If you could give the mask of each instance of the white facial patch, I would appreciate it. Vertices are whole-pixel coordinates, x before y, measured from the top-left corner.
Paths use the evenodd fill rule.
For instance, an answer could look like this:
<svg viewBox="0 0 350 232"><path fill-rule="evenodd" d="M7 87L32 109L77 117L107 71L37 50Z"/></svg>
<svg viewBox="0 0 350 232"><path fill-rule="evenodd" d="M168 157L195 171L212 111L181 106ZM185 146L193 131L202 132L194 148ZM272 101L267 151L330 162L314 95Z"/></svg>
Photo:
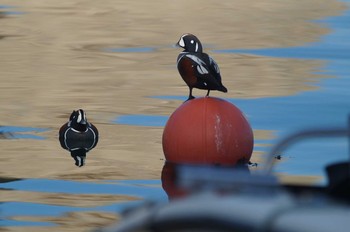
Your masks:
<svg viewBox="0 0 350 232"><path fill-rule="evenodd" d="M184 42L183 37L181 37L178 43L179 45L180 46L184 48L185 47L185 43Z"/></svg>
<svg viewBox="0 0 350 232"><path fill-rule="evenodd" d="M77 122L80 123L82 119L82 116L80 110L79 112L79 116L78 114Z"/></svg>

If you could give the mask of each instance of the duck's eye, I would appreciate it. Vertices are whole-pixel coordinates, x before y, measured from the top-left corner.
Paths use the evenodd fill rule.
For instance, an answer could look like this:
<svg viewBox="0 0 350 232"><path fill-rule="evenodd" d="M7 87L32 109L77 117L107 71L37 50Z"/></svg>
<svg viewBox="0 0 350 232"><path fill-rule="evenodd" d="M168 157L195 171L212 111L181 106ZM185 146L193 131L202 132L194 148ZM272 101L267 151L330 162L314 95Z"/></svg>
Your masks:
<svg viewBox="0 0 350 232"><path fill-rule="evenodd" d="M193 40L190 41L192 45L194 42L194 40Z"/></svg>

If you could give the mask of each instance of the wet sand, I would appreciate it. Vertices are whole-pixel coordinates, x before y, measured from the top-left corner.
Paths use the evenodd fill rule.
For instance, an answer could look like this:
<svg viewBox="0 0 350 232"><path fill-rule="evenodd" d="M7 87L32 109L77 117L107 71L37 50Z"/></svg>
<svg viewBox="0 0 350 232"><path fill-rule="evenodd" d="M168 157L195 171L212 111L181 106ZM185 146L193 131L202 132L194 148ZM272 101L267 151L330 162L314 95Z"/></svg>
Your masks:
<svg viewBox="0 0 350 232"><path fill-rule="evenodd" d="M325 77L311 72L325 64L321 61L286 60L249 55L212 53L212 49L256 48L297 46L316 41L330 30L310 20L341 14L344 9L343 4L333 0L321 0L280 1L276 0L244 1L240 0L206 1L111 1L84 1L4 0L1 4L15 6L12 10L24 13L0 17L0 70L1 74L0 125L26 126L48 128L47 132L39 133L46 140L12 140L0 139L0 176L16 178L39 178L96 181L104 179L159 179L164 160L161 143L162 127L142 127L111 124L118 115L132 114L170 115L181 103L180 101L155 99L149 96L168 95L187 96L188 90L178 74L175 65L177 55L180 51L172 46L184 32L190 32L197 35L203 43L205 50L214 57L220 66L224 84L230 91L226 94L213 91L212 96L224 98L250 98L289 95L314 88L309 85ZM88 154L86 166L78 169L69 154L60 147L58 140L58 128L67 121L72 109L85 108L89 120L96 125L100 132L100 141L96 148ZM150 47L156 51L145 53L120 53L106 52L105 48ZM272 134L268 131L254 131L255 138L264 139ZM204 91L194 90L195 96L204 96ZM252 161L259 160L258 153L253 155ZM7 231L17 231L17 227ZM68 217L67 221L75 219Z"/></svg>

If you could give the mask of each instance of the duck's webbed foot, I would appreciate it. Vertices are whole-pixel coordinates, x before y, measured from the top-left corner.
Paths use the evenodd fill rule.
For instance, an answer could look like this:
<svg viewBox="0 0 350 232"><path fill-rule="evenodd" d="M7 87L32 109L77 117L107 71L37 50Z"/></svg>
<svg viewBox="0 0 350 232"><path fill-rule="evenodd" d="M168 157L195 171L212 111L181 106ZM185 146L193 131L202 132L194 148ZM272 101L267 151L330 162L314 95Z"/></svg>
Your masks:
<svg viewBox="0 0 350 232"><path fill-rule="evenodd" d="M190 88L189 96L187 100L185 101L187 101L191 100L195 98L192 94L192 88Z"/></svg>

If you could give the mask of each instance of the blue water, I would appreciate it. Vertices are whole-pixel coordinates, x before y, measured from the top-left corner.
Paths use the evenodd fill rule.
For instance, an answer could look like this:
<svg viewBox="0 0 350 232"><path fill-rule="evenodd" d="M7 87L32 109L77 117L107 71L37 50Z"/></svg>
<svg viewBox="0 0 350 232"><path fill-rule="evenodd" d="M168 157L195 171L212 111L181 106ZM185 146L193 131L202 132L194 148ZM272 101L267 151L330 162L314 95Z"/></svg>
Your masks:
<svg viewBox="0 0 350 232"><path fill-rule="evenodd" d="M15 8L14 6L6 5L0 5L0 9L2 10L6 9L10 9Z"/></svg>
<svg viewBox="0 0 350 232"><path fill-rule="evenodd" d="M17 11L3 11L2 13L6 15L20 15L25 14L25 12Z"/></svg>
<svg viewBox="0 0 350 232"><path fill-rule="evenodd" d="M168 119L168 116L152 115L121 115L114 119L112 122L118 124L130 125L141 126L146 126L163 127L166 123Z"/></svg>
<svg viewBox="0 0 350 232"><path fill-rule="evenodd" d="M11 10L16 8L16 7L8 5L0 5L0 13L7 15L20 15L25 14L25 12L17 11L13 11Z"/></svg>
<svg viewBox="0 0 350 232"><path fill-rule="evenodd" d="M0 133L5 135L6 139L31 139L42 140L46 138L43 136L37 135L37 133L48 131L48 129L46 128L25 127L16 126L0 126Z"/></svg>
<svg viewBox="0 0 350 232"><path fill-rule="evenodd" d="M211 52L233 54L240 53L287 59L313 59L326 61L326 65L317 70L317 74L331 75L333 78L324 78L314 85L318 87L316 90L300 92L291 96L258 98L252 99L226 99L241 109L247 117L254 130L269 130L275 133L276 139L255 140L255 144L272 144L291 132L306 128L324 126L347 126L350 109L350 93L348 89L350 85L350 67L349 62L350 52L350 11L346 11L344 15L316 21L332 29L331 33L322 37L320 41L313 43L309 43L299 47L250 49L235 49L215 50ZM140 197L141 200L114 203L93 207L84 207L64 206L27 202L0 202L0 227L7 226L55 226L55 223L24 221L18 221L10 218L14 216L61 216L67 212L98 211L118 213L127 208L141 203L145 199L167 200L167 197L161 186L161 180L145 180L119 181L109 180L98 183L41 179L25 179L0 184L0 189L30 192L37 192L71 194L108 194ZM283 154L283 158L274 170L292 175L324 175L322 167L326 164L349 158L347 139L318 139L316 140L309 140L294 146ZM164 127L169 116L157 115L139 115L122 115L115 118L111 123L140 126ZM48 130L44 128L5 126L0 126L0 133L5 134L7 139L46 139L39 134ZM133 53L156 52L156 48L146 47L118 48L106 48L105 52ZM188 96L152 96L152 98L178 100L180 105ZM14 7L0 5L1 12L10 15L23 14L18 11L12 11ZM268 147L255 145L254 151L268 151Z"/></svg>
<svg viewBox="0 0 350 232"><path fill-rule="evenodd" d="M268 129L276 131L277 138L280 138L290 133L304 128L327 127L338 126L347 127L350 114L350 94L348 88L350 85L350 68L348 59L350 58L350 41L347 39L350 34L350 30L348 26L350 22L350 12L348 9L343 16L332 17L317 21L328 26L332 29L332 33L322 37L319 42L311 43L299 47L277 48L226 50L217 50L214 52L229 53L241 53L250 54L288 59L319 59L327 61L326 65L316 73L334 76L333 78L323 79L315 85L319 89L312 91L305 91L292 96L282 97L251 99L231 99L229 100L246 113L254 129ZM324 174L323 166L332 162L336 162L342 160L350 159L348 152L348 138L341 139L315 140L295 146L291 149L285 155L291 154L291 158L277 166L276 171L291 174L299 174L320 175Z"/></svg>
<svg viewBox="0 0 350 232"><path fill-rule="evenodd" d="M154 52L155 50L155 48L151 47L129 47L125 48L106 48L103 50L107 52L124 53L141 53Z"/></svg>
<svg viewBox="0 0 350 232"><path fill-rule="evenodd" d="M247 117L253 129L258 130L269 130L275 133L276 139L255 142L268 144L275 143L284 136L302 129L338 126L347 127L350 114L350 67L349 63L350 53L350 11L348 10L342 15L316 21L332 29L331 33L324 36L318 42L310 43L297 47L250 49L235 49L213 50L217 53L240 53L285 59L305 59L326 60L326 65L315 72L319 74L329 75L333 78L324 78L314 85L318 89L310 91L303 91L291 96L275 97L267 97L251 99L225 99L237 106ZM326 141L311 141L307 144L294 147L283 155L287 158L276 167L276 171L290 174L323 175L323 166L330 162L349 159L347 139L341 139L335 140L331 139ZM168 117L153 115L121 115L112 122L122 124L161 127L165 125ZM153 98L184 101L188 96L173 96L153 96ZM255 146L254 151L267 151L268 147L260 146Z"/></svg>
<svg viewBox="0 0 350 232"><path fill-rule="evenodd" d="M62 180L34 179L23 179L25 180L20 180L1 184L1 188L6 189L16 190L23 191L33 191L51 193L59 193L82 194L119 194L124 195L141 197L148 198L155 198L162 197L162 194L159 192L160 182L159 180L152 181L148 180L130 181L108 181L108 183L100 183L82 182ZM159 186L152 186L157 185Z"/></svg>
<svg viewBox="0 0 350 232"><path fill-rule="evenodd" d="M12 190L34 192L77 194L94 194L97 196L100 194L106 194L138 197L140 200L113 203L101 206L91 207L82 207L64 206L25 202L4 202L0 204L0 211L2 219L0 221L0 226L50 226L54 225L53 223L41 222L28 222L11 220L11 217L19 215L24 216L60 216L69 212L94 211L98 211L116 213L120 213L125 209L142 203L144 199L162 201L167 200L167 196L161 186L161 180L123 180L125 181L108 180L101 183L84 182L60 180L36 179L24 179L0 184L0 188L7 190Z"/></svg>

